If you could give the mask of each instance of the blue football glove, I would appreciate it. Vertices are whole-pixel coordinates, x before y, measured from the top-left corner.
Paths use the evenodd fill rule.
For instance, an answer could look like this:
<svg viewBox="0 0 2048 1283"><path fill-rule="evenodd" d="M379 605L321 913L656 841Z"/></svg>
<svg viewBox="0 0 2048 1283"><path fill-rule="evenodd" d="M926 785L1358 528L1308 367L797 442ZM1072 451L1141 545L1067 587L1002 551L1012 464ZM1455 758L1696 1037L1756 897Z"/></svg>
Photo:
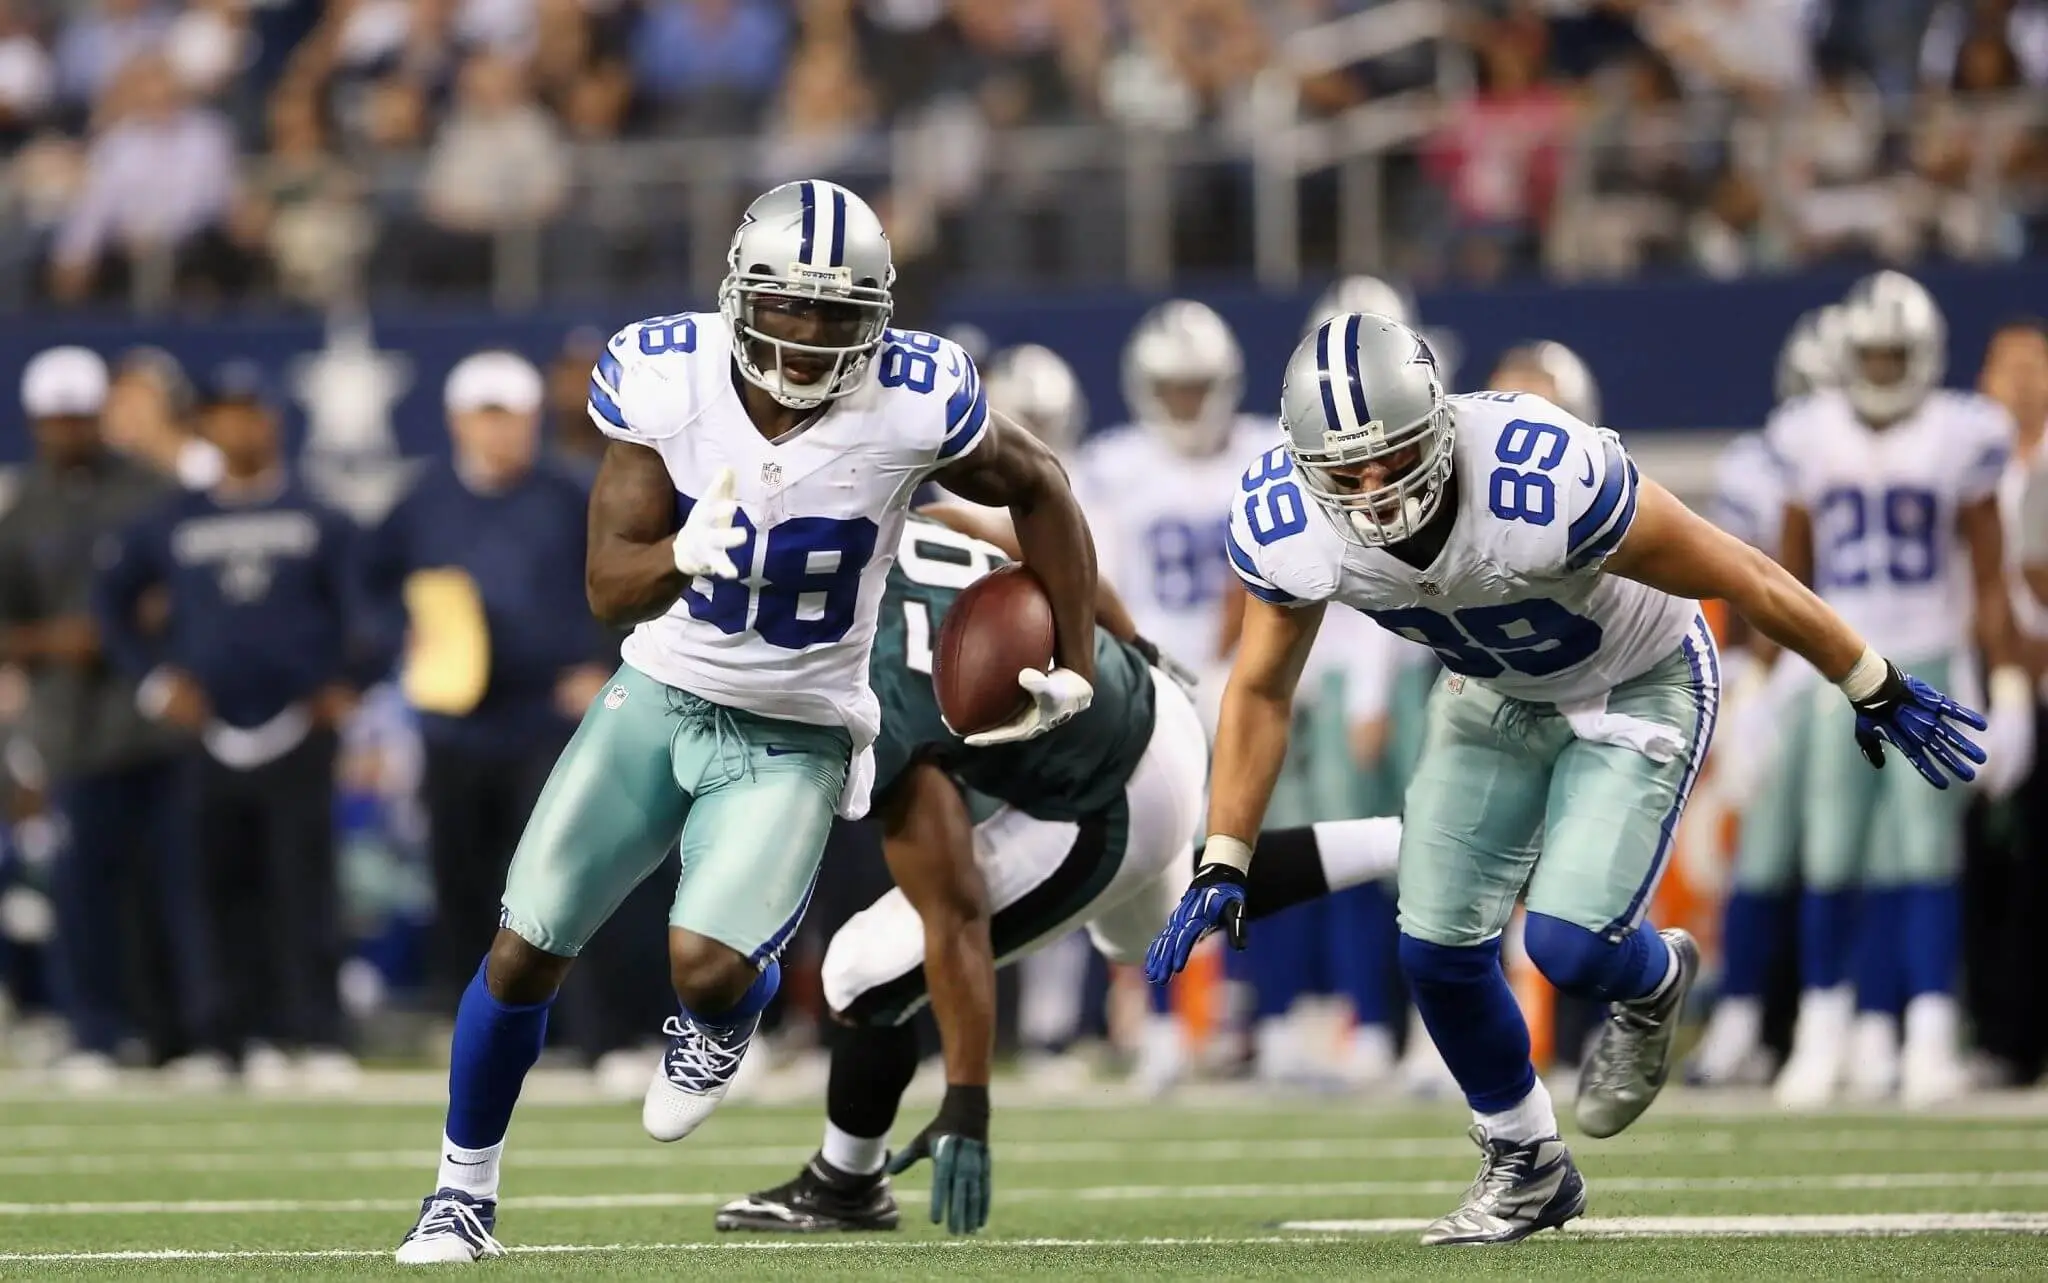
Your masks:
<svg viewBox="0 0 2048 1283"><path fill-rule="evenodd" d="M1149 982L1162 985L1184 968L1198 942L1213 930L1224 930L1233 948L1245 949L1246 874L1229 864L1209 863L1202 866L1174 910L1167 924L1148 949L1145 972Z"/></svg>
<svg viewBox="0 0 2048 1283"><path fill-rule="evenodd" d="M992 1160L987 1139L990 1109L987 1086L949 1085L936 1118L901 1152L892 1156L886 1170L896 1176L926 1157L933 1161L930 1220L934 1224L944 1223L949 1233L960 1235L975 1233L988 1223L992 1198Z"/></svg>
<svg viewBox="0 0 2048 1283"><path fill-rule="evenodd" d="M1875 693L1863 701L1851 701L1856 715L1855 740L1868 761L1879 769L1884 765L1883 743L1890 742L1925 779L1938 789L1947 789L1950 777L1967 783L1976 777L1975 765L1986 761L1986 752L1950 723L1957 723L1977 731L1986 730L1986 720L1978 713L1963 706L1887 661L1884 681Z"/></svg>

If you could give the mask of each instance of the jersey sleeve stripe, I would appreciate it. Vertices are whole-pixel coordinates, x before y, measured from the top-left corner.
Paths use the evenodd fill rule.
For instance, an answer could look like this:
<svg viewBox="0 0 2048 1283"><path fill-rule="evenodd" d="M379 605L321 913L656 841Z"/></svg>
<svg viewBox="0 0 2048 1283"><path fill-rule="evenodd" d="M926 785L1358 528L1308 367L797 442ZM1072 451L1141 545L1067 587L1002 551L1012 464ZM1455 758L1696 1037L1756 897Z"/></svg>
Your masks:
<svg viewBox="0 0 2048 1283"><path fill-rule="evenodd" d="M1609 525L1571 555L1567 565L1573 569L1578 569L1611 555L1623 539L1632 523L1637 509L1638 475L1633 461L1624 458L1620 463L1626 474L1625 497L1619 511Z"/></svg>
<svg viewBox="0 0 2048 1283"><path fill-rule="evenodd" d="M622 366L618 358L607 346L598 356L593 372L593 379L601 382L606 392L615 400L623 383Z"/></svg>
<svg viewBox="0 0 2048 1283"><path fill-rule="evenodd" d="M1629 471L1625 456L1616 442L1610 437L1603 435L1599 438L1604 453L1602 481L1589 507L1570 523L1567 541L1568 548L1575 556L1580 548L1604 529L1622 504L1630 485Z"/></svg>
<svg viewBox="0 0 2048 1283"><path fill-rule="evenodd" d="M978 413L986 415L986 396L976 368L970 360L964 360L965 369L960 384L950 396L946 406L946 435L949 440L966 425L968 419Z"/></svg>
<svg viewBox="0 0 2048 1283"><path fill-rule="evenodd" d="M1236 539L1234 532L1226 528L1226 548L1229 559L1240 580L1252 595L1270 604L1288 605L1298 600L1290 594L1272 584L1259 573L1253 560L1242 548Z"/></svg>
<svg viewBox="0 0 2048 1283"><path fill-rule="evenodd" d="M950 461L972 450L986 434L989 417L989 409L986 397L977 390L976 395L964 418L948 431L938 450L937 457L940 462Z"/></svg>
<svg viewBox="0 0 2048 1283"><path fill-rule="evenodd" d="M603 380L594 372L590 382L588 409L593 418L599 421L600 428L608 426L622 432L629 431L625 418L612 393L608 391Z"/></svg>
<svg viewBox="0 0 2048 1283"><path fill-rule="evenodd" d="M1995 484L2004 471L2008 460L2008 450L2002 445L1992 445L1984 448L1965 472L1968 489L1979 490Z"/></svg>

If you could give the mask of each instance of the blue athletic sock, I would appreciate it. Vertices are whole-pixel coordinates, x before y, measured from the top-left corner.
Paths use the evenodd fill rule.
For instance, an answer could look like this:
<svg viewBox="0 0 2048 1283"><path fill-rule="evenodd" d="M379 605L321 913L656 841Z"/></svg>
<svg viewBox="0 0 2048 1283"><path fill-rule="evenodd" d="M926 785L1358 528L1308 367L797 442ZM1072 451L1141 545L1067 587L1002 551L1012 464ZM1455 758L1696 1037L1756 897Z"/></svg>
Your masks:
<svg viewBox="0 0 2048 1283"><path fill-rule="evenodd" d="M778 992L781 975L779 960L771 959L736 1003L726 1010L709 1013L695 1012L685 1007L682 1013L697 1024L726 1031L732 1030L763 1012Z"/></svg>
<svg viewBox="0 0 2048 1283"><path fill-rule="evenodd" d="M1858 898L1852 950L1853 976L1858 1011L1899 1015L1904 1009L1905 954L1911 950L1914 942L1901 938L1905 892L1898 888L1864 889Z"/></svg>
<svg viewBox="0 0 2048 1283"><path fill-rule="evenodd" d="M1959 953L1960 913L1958 889L1953 883L1914 884L1898 891L1899 941L1903 986L1902 1003L1924 994L1953 994Z"/></svg>
<svg viewBox="0 0 2048 1283"><path fill-rule="evenodd" d="M1500 964L1499 938L1478 946L1454 947L1421 941L1403 934L1399 941L1399 956L1425 1027L1474 1111L1489 1114L1505 1112L1523 1100L1536 1085L1527 1026Z"/></svg>
<svg viewBox="0 0 2048 1283"><path fill-rule="evenodd" d="M1349 998L1356 1021L1363 1025L1394 1025L1397 1013L1392 973L1397 965L1397 920L1391 898L1381 883L1366 883L1329 896L1330 930L1325 933L1326 964L1333 986Z"/></svg>
<svg viewBox="0 0 2048 1283"><path fill-rule="evenodd" d="M1261 922L1249 938L1249 946L1244 953L1248 978L1255 991L1254 1018L1262 1020L1286 1015L1302 992L1310 988L1317 968L1317 948L1325 920L1321 901L1296 906Z"/></svg>
<svg viewBox="0 0 2048 1283"><path fill-rule="evenodd" d="M1802 989L1830 989L1840 986L1847 978L1851 955L1856 904L1853 891L1820 892L1806 891L1800 899L1800 964Z"/></svg>
<svg viewBox="0 0 2048 1283"><path fill-rule="evenodd" d="M1597 1003L1630 1001L1651 994L1663 981L1671 965L1669 949L1657 932L1646 924L1627 931L1617 940L1549 915L1531 912L1524 919L1524 945L1531 961L1560 992Z"/></svg>
<svg viewBox="0 0 2048 1283"><path fill-rule="evenodd" d="M1757 892L1738 890L1731 894L1724 911L1722 954L1723 970L1720 993L1723 997L1763 997L1792 898L1783 892Z"/></svg>
<svg viewBox="0 0 2048 1283"><path fill-rule="evenodd" d="M525 1076L538 1059L544 1040L551 999L531 1005L504 1004L491 995L487 987L485 967L481 965L460 1000L452 1039L446 1136L463 1149L485 1149L503 1142Z"/></svg>

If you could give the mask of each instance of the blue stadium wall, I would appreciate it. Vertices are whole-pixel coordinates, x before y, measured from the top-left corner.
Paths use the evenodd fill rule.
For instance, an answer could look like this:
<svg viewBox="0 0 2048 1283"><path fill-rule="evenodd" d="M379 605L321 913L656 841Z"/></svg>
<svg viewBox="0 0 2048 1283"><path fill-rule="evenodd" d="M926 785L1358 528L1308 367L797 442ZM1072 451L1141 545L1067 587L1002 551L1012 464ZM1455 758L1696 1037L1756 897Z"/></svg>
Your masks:
<svg viewBox="0 0 2048 1283"><path fill-rule="evenodd" d="M1536 337L1562 341L1585 355L1600 380L1608 423L1623 429L1724 429L1756 426L1768 412L1771 372L1781 338L1799 312L1841 296L1852 275L1814 274L1728 282L1668 281L1573 287L1530 285L1424 293L1418 301L1425 324L1454 338L1461 386L1471 386L1505 347ZM562 307L516 316L412 308L379 313L373 321L377 349L404 357L411 381L391 413L399 450L409 456L446 449L438 414L439 389L448 369L459 357L481 346L508 346L544 361L576 325L612 329L640 315L688 308L688 299L644 305ZM326 340L319 320L287 316L139 321L52 315L0 318L0 386L11 405L21 366L35 350L57 343L82 343L111 354L136 345L160 345L196 371L231 357L252 357L271 369L288 403L295 360L316 352ZM1123 413L1117 365L1124 338L1155 297L1108 291L1098 294L955 296L935 319L941 324L972 322L997 345L1036 340L1059 349L1075 365L1088 394L1096 427L1115 423ZM1921 274L1950 317L1950 381L1971 380L1992 327L2009 316L2048 310L2048 263L1931 270ZM1247 408L1276 405L1281 369L1316 290L1271 295L1239 287L1189 291L1218 307L1239 331L1248 358ZM22 459L27 445L18 413L0 414L0 463Z"/></svg>

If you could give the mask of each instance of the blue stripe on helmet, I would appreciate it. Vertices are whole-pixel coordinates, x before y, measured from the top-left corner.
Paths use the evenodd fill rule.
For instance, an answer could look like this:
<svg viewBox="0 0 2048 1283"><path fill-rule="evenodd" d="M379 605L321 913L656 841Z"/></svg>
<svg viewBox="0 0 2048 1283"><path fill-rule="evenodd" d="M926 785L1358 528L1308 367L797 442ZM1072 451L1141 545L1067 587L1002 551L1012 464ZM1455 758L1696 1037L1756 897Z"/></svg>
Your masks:
<svg viewBox="0 0 2048 1283"><path fill-rule="evenodd" d="M1316 352L1319 381L1325 416L1325 431L1338 430L1339 424L1334 393L1330 383L1330 370L1327 355L1327 346L1333 321L1324 323L1317 331Z"/></svg>
<svg viewBox="0 0 2048 1283"><path fill-rule="evenodd" d="M847 206L845 191L835 186L832 191L833 230L830 251L829 265L835 267L844 266Z"/></svg>
<svg viewBox="0 0 2048 1283"><path fill-rule="evenodd" d="M799 184L801 204L801 240L798 259L805 264L811 263L814 247L816 213L814 184L808 180Z"/></svg>
<svg viewBox="0 0 2048 1283"><path fill-rule="evenodd" d="M1371 421L1357 359L1357 352L1361 317L1354 313L1348 319L1344 338L1346 371L1350 382L1351 401L1358 423L1362 427Z"/></svg>

